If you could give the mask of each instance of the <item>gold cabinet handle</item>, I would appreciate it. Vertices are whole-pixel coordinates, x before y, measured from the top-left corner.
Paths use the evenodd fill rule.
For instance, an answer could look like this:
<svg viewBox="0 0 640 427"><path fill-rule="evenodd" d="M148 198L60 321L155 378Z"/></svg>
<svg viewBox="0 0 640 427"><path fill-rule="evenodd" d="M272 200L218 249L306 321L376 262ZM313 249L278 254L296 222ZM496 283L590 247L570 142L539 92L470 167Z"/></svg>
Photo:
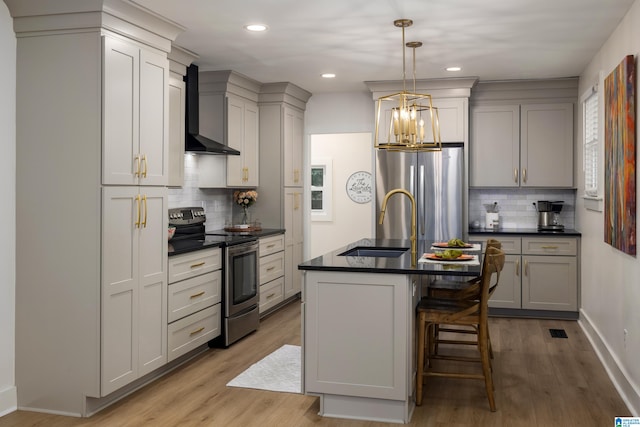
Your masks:
<svg viewBox="0 0 640 427"><path fill-rule="evenodd" d="M276 244L270 244L266 246L268 247L266 248L270 249L276 246L274 245Z"/></svg>
<svg viewBox="0 0 640 427"><path fill-rule="evenodd" d="M294 193L294 210L298 210L299 208L299 193Z"/></svg>
<svg viewBox="0 0 640 427"><path fill-rule="evenodd" d="M547 249L556 250L560 247L553 245L548 245L546 246L541 246L542 249Z"/></svg>
<svg viewBox="0 0 640 427"><path fill-rule="evenodd" d="M201 292L194 294L190 296L190 299L196 298L205 294L205 291L201 291Z"/></svg>
<svg viewBox="0 0 640 427"><path fill-rule="evenodd" d="M134 176L139 177L140 177L140 173L141 161L140 156L138 153L134 158L136 162L136 171L134 172Z"/></svg>
<svg viewBox="0 0 640 427"><path fill-rule="evenodd" d="M527 169L525 168L523 168L522 173L523 182L526 183L527 181Z"/></svg>
<svg viewBox="0 0 640 427"><path fill-rule="evenodd" d="M275 293L270 293L272 294L267 295L266 299L270 299L276 295Z"/></svg>
<svg viewBox="0 0 640 427"><path fill-rule="evenodd" d="M276 268L273 266L266 269L267 272L274 270Z"/></svg>
<svg viewBox="0 0 640 427"><path fill-rule="evenodd" d="M524 262L524 275L527 276L529 275L528 261L526 259Z"/></svg>
<svg viewBox="0 0 640 427"><path fill-rule="evenodd" d="M201 332L205 329L204 327L200 327L200 328L191 332L190 331L190 336L192 336Z"/></svg>
<svg viewBox="0 0 640 427"><path fill-rule="evenodd" d="M294 183L298 183L299 181L300 173L299 169L294 169Z"/></svg>
<svg viewBox="0 0 640 427"><path fill-rule="evenodd" d="M514 168L514 182L517 183L518 181L518 169L516 168Z"/></svg>
<svg viewBox="0 0 640 427"><path fill-rule="evenodd" d="M147 176L147 171L148 167L146 155L143 154L142 156L143 170L141 174L142 177L146 178Z"/></svg>
<svg viewBox="0 0 640 427"><path fill-rule="evenodd" d="M136 219L135 226L136 228L140 228L141 212L140 201L140 199L141 201L139 193L135 198L136 204Z"/></svg>
<svg viewBox="0 0 640 427"><path fill-rule="evenodd" d="M142 225L145 229L146 228L147 222L147 214L148 210L147 205L147 199L146 195L143 195L142 198L143 203L144 207L144 215Z"/></svg>
<svg viewBox="0 0 640 427"><path fill-rule="evenodd" d="M516 261L515 273L516 271L516 277L519 277L520 275L520 261L518 258Z"/></svg>
<svg viewBox="0 0 640 427"><path fill-rule="evenodd" d="M195 268L199 267L206 264L205 263L204 261L199 263L193 264L189 267L191 268Z"/></svg>

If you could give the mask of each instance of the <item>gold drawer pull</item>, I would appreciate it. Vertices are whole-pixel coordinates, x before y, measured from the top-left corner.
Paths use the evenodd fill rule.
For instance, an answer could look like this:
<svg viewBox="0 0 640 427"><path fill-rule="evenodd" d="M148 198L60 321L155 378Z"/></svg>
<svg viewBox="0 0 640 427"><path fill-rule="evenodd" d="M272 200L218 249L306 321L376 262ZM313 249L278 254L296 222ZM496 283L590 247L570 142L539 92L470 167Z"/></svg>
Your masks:
<svg viewBox="0 0 640 427"><path fill-rule="evenodd" d="M196 298L205 294L205 291L202 291L198 293L190 296L191 299Z"/></svg>
<svg viewBox="0 0 640 427"><path fill-rule="evenodd" d="M274 270L276 268L273 266L266 269L267 272Z"/></svg>
<svg viewBox="0 0 640 427"><path fill-rule="evenodd" d="M270 294L265 298L270 299L276 295L275 293L272 293Z"/></svg>
<svg viewBox="0 0 640 427"><path fill-rule="evenodd" d="M205 329L204 327L200 327L200 328L196 330L191 332L190 334L191 336L197 334L201 332Z"/></svg>
<svg viewBox="0 0 640 427"><path fill-rule="evenodd" d="M516 168L514 168L514 182L517 183L518 181L518 169Z"/></svg>
<svg viewBox="0 0 640 427"><path fill-rule="evenodd" d="M267 248L269 249L275 247L275 244L271 244L267 245Z"/></svg>
<svg viewBox="0 0 640 427"><path fill-rule="evenodd" d="M549 246L541 246L542 249L557 249L560 247L551 245Z"/></svg>
<svg viewBox="0 0 640 427"><path fill-rule="evenodd" d="M191 268L195 268L205 265L205 262L204 261L196 264L193 264L189 267Z"/></svg>
<svg viewBox="0 0 640 427"><path fill-rule="evenodd" d="M520 261L518 258L516 261L515 273L516 271L516 277L520 276Z"/></svg>

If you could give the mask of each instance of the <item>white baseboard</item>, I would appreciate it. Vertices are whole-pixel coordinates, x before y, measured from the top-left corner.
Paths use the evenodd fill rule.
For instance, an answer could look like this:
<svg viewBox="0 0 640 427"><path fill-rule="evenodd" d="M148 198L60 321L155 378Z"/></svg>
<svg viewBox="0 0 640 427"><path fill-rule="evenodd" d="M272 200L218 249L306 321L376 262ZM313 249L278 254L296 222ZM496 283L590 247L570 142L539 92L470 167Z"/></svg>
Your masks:
<svg viewBox="0 0 640 427"><path fill-rule="evenodd" d="M591 321L588 315L581 309L578 323L587 337L615 387L629 410L633 416L640 416L640 389L629 381L629 377L625 369L619 362L617 357L612 353L596 327Z"/></svg>
<svg viewBox="0 0 640 427"><path fill-rule="evenodd" d="M0 417L15 411L17 410L17 390L15 386L12 386L4 390L0 390Z"/></svg>

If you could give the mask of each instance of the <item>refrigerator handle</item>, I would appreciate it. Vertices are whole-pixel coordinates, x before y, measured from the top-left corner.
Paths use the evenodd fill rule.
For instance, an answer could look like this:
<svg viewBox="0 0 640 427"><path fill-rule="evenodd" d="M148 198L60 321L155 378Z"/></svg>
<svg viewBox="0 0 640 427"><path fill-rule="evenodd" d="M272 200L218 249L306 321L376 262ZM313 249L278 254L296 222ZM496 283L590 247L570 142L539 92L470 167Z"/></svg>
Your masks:
<svg viewBox="0 0 640 427"><path fill-rule="evenodd" d="M416 198L416 202L420 204L423 203L424 196L425 168L424 164L419 165L418 188L418 192L417 196L414 192L414 197ZM421 204L417 210L418 219L416 219L418 224L418 231L419 235L424 236L425 232L425 209Z"/></svg>

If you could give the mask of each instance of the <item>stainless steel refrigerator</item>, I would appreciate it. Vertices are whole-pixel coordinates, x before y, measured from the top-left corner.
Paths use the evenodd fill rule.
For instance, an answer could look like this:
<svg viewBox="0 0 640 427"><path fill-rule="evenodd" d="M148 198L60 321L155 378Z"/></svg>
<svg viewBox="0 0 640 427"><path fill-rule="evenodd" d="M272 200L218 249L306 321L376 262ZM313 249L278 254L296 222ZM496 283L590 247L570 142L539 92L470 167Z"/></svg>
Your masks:
<svg viewBox="0 0 640 427"><path fill-rule="evenodd" d="M398 188L407 190L414 196L417 206L417 238L421 240L444 241L455 237L463 238L464 204L465 181L463 144L443 144L442 152L406 153L376 150L376 237L390 239L409 239L411 232L411 205L409 199L401 194L395 194L389 199L383 225L379 225L380 210L385 195L391 190Z"/></svg>

